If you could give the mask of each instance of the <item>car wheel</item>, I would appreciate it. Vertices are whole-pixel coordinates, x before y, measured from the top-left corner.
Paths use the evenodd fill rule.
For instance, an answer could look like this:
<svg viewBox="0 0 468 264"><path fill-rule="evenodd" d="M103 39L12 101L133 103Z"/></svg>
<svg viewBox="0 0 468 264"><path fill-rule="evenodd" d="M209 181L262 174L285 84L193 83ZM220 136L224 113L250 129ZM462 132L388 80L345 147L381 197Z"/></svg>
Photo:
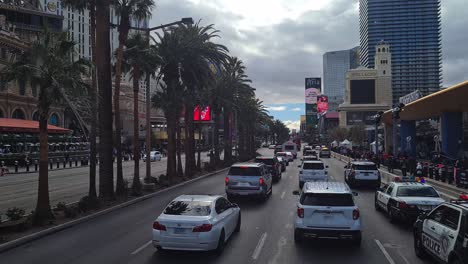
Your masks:
<svg viewBox="0 0 468 264"><path fill-rule="evenodd" d="M157 246L156 248L158 253L162 254L166 252L167 251L160 246Z"/></svg>
<svg viewBox="0 0 468 264"><path fill-rule="evenodd" d="M456 256L452 257L449 261L449 264L462 264L463 262Z"/></svg>
<svg viewBox="0 0 468 264"><path fill-rule="evenodd" d="M418 237L416 233L414 236L414 250L417 257L423 259L426 257L426 254L422 244L422 242L419 236Z"/></svg>
<svg viewBox="0 0 468 264"><path fill-rule="evenodd" d="M225 243L225 235L224 228L221 232L218 243L217 247L215 251L215 252L217 255L221 255L224 249Z"/></svg>
<svg viewBox="0 0 468 264"><path fill-rule="evenodd" d="M297 243L301 243L303 241L303 237L300 231L299 231L295 229L294 232L294 242Z"/></svg>
<svg viewBox="0 0 468 264"><path fill-rule="evenodd" d="M396 216L394 210L394 208L393 210L390 206L388 209L388 215L391 223L395 223L396 221Z"/></svg>
<svg viewBox="0 0 468 264"><path fill-rule="evenodd" d="M226 197L229 201L233 201L234 200L234 196L232 195L227 194Z"/></svg>
<svg viewBox="0 0 468 264"><path fill-rule="evenodd" d="M354 236L352 240L352 245L355 247L360 247L361 245L362 240L362 236L363 235L359 234L355 236Z"/></svg>
<svg viewBox="0 0 468 264"><path fill-rule="evenodd" d="M240 232L241 224L241 214L239 211L239 214L235 230L236 231L233 231L237 233Z"/></svg>

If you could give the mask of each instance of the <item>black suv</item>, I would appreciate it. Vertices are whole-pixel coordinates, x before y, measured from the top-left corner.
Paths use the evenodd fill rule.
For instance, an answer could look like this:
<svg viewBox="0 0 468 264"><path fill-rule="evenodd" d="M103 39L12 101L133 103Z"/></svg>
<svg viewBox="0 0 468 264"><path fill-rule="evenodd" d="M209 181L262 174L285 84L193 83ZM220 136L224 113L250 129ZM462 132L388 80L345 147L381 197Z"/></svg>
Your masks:
<svg viewBox="0 0 468 264"><path fill-rule="evenodd" d="M257 157L255 160L256 163L261 163L265 164L271 173L274 181L279 181L281 178L281 165L279 160L274 156L263 156L261 157Z"/></svg>
<svg viewBox="0 0 468 264"><path fill-rule="evenodd" d="M436 259L441 263L456 264L468 263L468 204L467 195L462 194L460 200L443 203L428 213L424 213L420 215L414 225L414 247L416 255L421 258L428 256L428 255Z"/></svg>

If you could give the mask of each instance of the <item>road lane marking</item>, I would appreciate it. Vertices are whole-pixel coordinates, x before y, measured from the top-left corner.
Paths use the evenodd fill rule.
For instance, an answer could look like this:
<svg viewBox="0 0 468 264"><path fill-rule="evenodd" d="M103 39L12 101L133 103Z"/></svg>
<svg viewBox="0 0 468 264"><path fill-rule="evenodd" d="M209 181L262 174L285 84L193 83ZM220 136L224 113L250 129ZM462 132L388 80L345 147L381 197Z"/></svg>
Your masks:
<svg viewBox="0 0 468 264"><path fill-rule="evenodd" d="M292 179L293 177L293 175L291 175L290 174L289 179Z"/></svg>
<svg viewBox="0 0 468 264"><path fill-rule="evenodd" d="M149 241L140 247L136 249L136 250L131 253L131 255L133 255L137 254L148 246L153 242L151 240Z"/></svg>
<svg viewBox="0 0 468 264"><path fill-rule="evenodd" d="M285 195L285 191L283 191L281 195L280 199L283 199Z"/></svg>
<svg viewBox="0 0 468 264"><path fill-rule="evenodd" d="M386 250L379 240L375 239L375 241L378 246L390 264L395 264L394 260L392 259L390 255Z"/></svg>
<svg viewBox="0 0 468 264"><path fill-rule="evenodd" d="M253 253L252 258L252 259L256 260L259 256L264 245L267 237L267 232L263 233Z"/></svg>

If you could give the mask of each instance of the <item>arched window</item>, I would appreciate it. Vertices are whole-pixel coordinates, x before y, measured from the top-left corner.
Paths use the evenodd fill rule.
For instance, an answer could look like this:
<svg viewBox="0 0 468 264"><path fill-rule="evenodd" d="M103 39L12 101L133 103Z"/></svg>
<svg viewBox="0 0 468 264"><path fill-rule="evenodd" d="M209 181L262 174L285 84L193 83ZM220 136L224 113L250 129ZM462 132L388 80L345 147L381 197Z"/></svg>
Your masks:
<svg viewBox="0 0 468 264"><path fill-rule="evenodd" d="M382 48L382 52L385 52L385 48Z"/></svg>
<svg viewBox="0 0 468 264"><path fill-rule="evenodd" d="M32 120L37 121L39 121L39 116L38 111L35 111L32 116Z"/></svg>
<svg viewBox="0 0 468 264"><path fill-rule="evenodd" d="M49 120L49 124L57 126L59 126L59 118L57 114L55 113L54 113L50 116Z"/></svg>
<svg viewBox="0 0 468 264"><path fill-rule="evenodd" d="M383 75L387 74L386 73L385 69L384 71L383 69Z"/></svg>
<svg viewBox="0 0 468 264"><path fill-rule="evenodd" d="M25 117L25 114L21 109L17 109L13 112L12 117L14 119L23 119L24 121Z"/></svg>
<svg viewBox="0 0 468 264"><path fill-rule="evenodd" d="M378 48L378 52L382 51L380 50L382 49Z"/></svg>

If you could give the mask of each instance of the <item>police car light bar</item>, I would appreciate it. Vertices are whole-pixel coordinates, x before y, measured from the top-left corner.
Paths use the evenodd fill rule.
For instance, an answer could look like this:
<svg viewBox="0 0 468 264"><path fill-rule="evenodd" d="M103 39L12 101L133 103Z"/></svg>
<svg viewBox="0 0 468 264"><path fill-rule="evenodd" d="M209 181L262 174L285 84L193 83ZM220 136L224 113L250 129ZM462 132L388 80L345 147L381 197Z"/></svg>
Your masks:
<svg viewBox="0 0 468 264"><path fill-rule="evenodd" d="M459 199L463 201L468 201L468 194L466 193L460 193Z"/></svg>

